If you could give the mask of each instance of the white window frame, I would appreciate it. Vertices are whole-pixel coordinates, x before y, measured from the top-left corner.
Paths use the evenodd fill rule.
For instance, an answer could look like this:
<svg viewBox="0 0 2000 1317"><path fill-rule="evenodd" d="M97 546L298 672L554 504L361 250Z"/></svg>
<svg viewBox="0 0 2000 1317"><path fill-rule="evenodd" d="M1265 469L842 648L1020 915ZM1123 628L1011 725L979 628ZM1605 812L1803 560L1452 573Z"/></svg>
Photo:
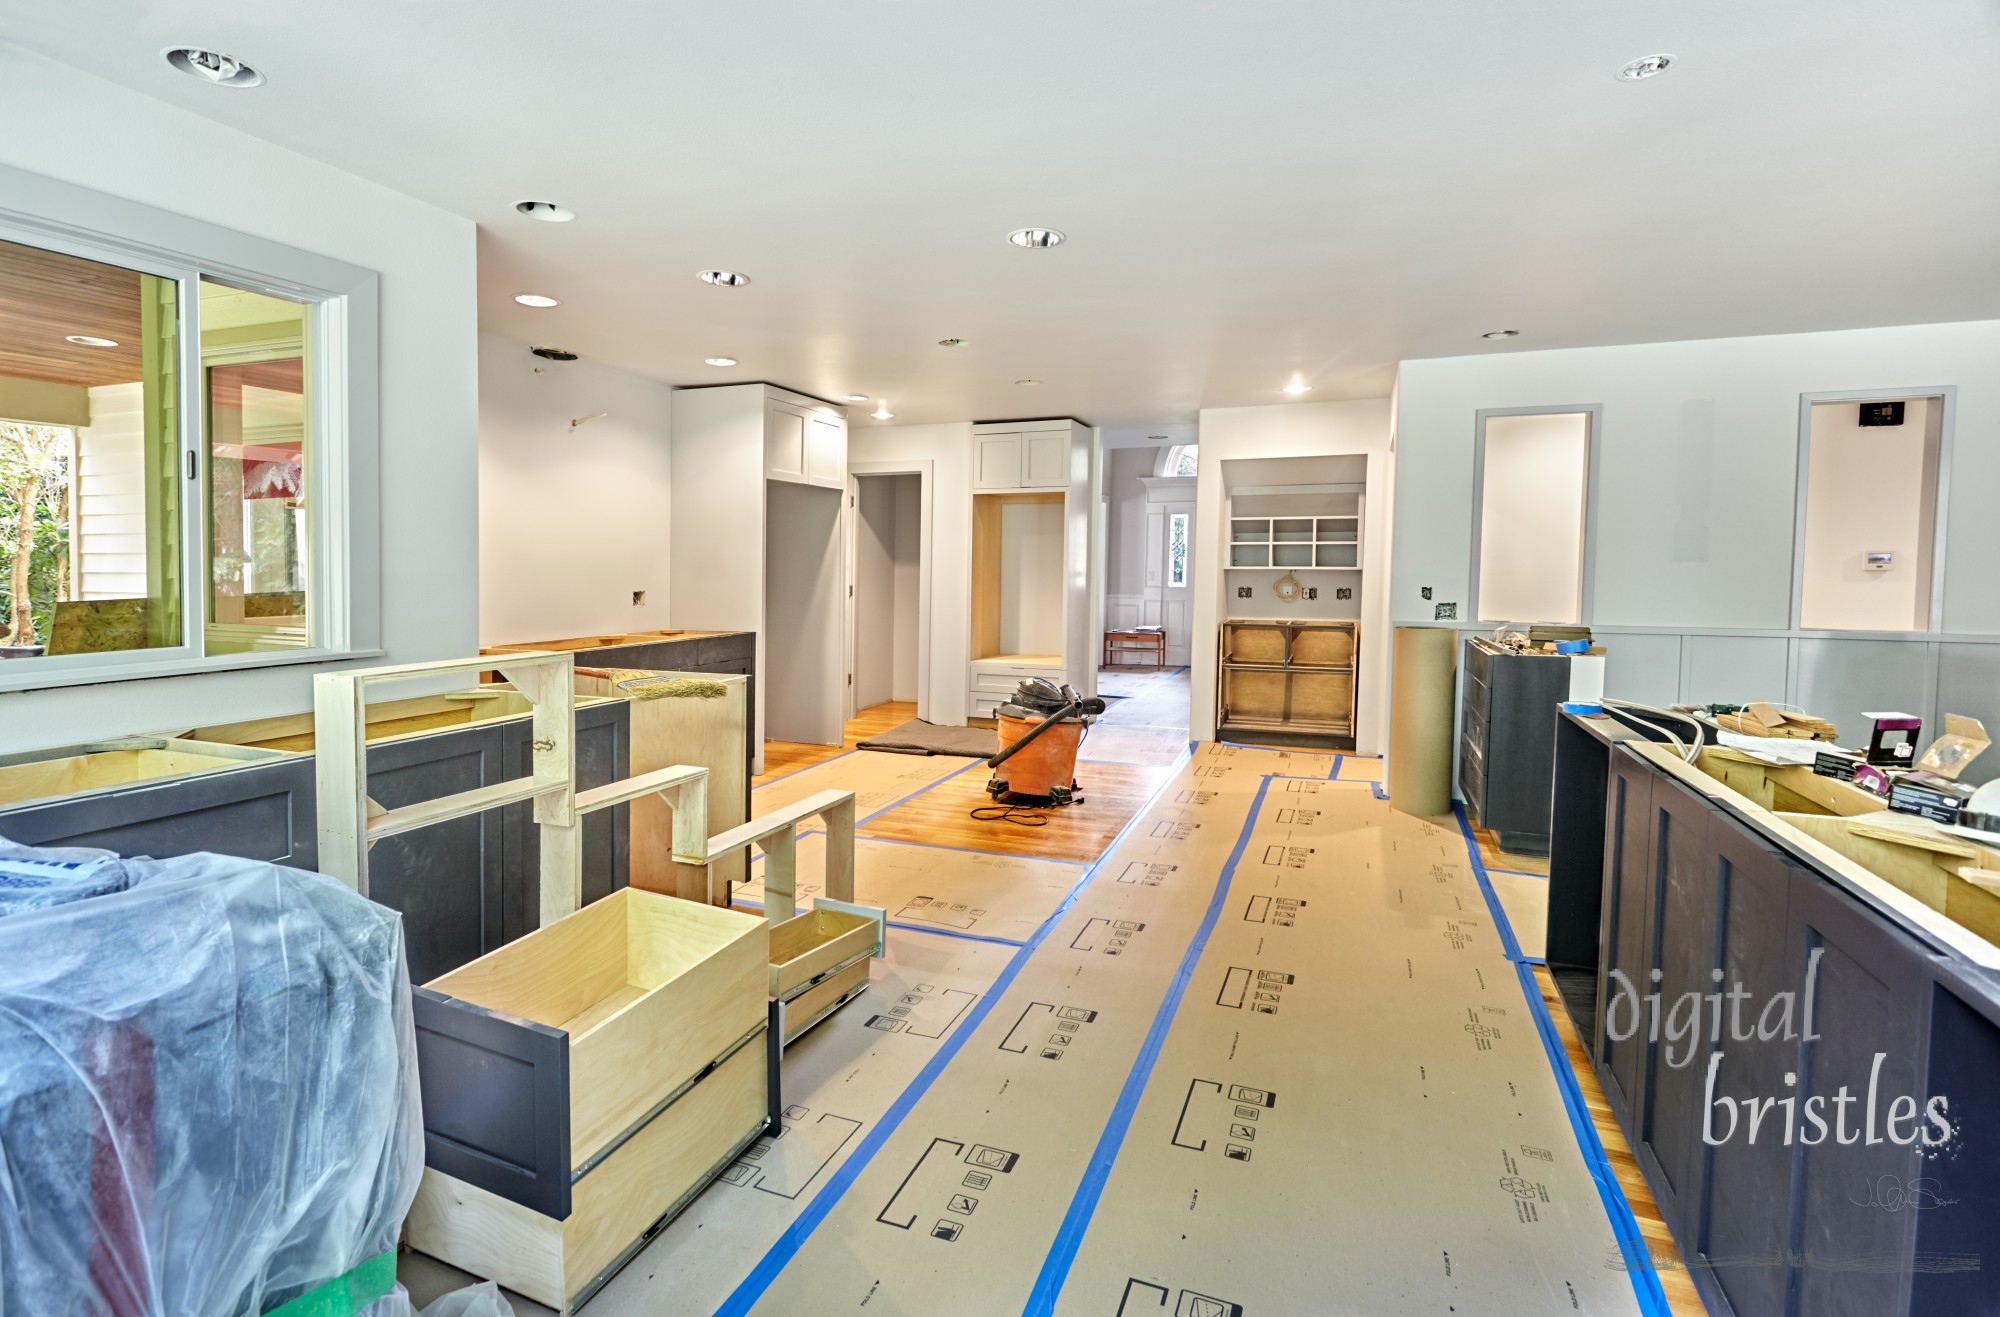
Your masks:
<svg viewBox="0 0 2000 1317"><path fill-rule="evenodd" d="M1189 570L1192 553L1191 530L1192 514L1187 512L1168 512L1166 521L1164 579L1167 588L1180 589L1187 587L1192 574ZM1176 522L1186 523L1187 531L1182 535L1186 550L1180 562L1182 580L1175 581L1174 538L1174 527Z"/></svg>
<svg viewBox="0 0 2000 1317"><path fill-rule="evenodd" d="M1482 409L1475 412L1473 484L1470 517L1470 557L1467 612L1457 619L1461 627L1477 629L1482 626L1480 589L1487 419L1497 417L1585 414L1587 418L1586 480L1578 625L1591 625L1594 615L1595 565L1599 519L1599 484L1603 403L1504 408ZM1545 622L1549 619L1484 619L1489 627L1492 621Z"/></svg>
<svg viewBox="0 0 2000 1317"><path fill-rule="evenodd" d="M180 502L183 634L179 645L129 651L37 657L0 662L0 692L371 657L381 655L378 403L378 276L372 271L131 201L0 165L0 238L176 280L178 286L177 409L183 492ZM309 647L210 657L202 652L208 601L205 494L208 474L200 335L200 283L203 278L310 304L311 325L309 486L314 492L307 587Z"/></svg>

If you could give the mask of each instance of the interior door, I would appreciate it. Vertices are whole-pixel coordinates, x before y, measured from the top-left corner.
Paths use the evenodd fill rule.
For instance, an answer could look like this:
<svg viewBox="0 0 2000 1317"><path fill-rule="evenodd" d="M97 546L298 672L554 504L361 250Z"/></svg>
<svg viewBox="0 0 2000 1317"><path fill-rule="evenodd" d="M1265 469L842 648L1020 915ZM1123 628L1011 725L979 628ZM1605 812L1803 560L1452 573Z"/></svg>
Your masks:
<svg viewBox="0 0 2000 1317"><path fill-rule="evenodd" d="M845 478L845 500L842 510L841 540L844 569L844 634L845 688L842 700L843 718L848 721L856 716L855 693L855 678L858 662L857 583L857 536L859 479L851 474Z"/></svg>
<svg viewBox="0 0 2000 1317"><path fill-rule="evenodd" d="M1166 663L1173 668L1190 664L1191 612L1194 572L1194 503L1190 501L1147 505L1146 588L1142 624L1162 626L1166 632Z"/></svg>

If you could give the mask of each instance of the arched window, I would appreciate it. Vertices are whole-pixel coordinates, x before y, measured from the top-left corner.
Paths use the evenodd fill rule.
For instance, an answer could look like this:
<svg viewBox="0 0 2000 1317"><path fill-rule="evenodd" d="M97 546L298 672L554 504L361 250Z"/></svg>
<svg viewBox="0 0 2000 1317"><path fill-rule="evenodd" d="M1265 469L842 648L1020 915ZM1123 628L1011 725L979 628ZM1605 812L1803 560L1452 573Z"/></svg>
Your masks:
<svg viewBox="0 0 2000 1317"><path fill-rule="evenodd" d="M1174 446L1169 452L1163 474L1172 477L1195 477L1198 471L1198 444Z"/></svg>

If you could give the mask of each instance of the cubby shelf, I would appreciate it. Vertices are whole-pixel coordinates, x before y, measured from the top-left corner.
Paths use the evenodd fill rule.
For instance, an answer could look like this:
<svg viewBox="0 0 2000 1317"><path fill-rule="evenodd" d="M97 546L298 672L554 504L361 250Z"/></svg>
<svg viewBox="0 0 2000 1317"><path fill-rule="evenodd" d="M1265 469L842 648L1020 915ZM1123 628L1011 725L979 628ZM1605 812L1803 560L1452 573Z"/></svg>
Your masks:
<svg viewBox="0 0 2000 1317"><path fill-rule="evenodd" d="M1234 569L1336 570L1359 573L1359 515L1302 517L1232 517L1228 567Z"/></svg>
<svg viewBox="0 0 2000 1317"><path fill-rule="evenodd" d="M1353 734L1358 623L1340 620L1271 620L1231 619L1221 624L1218 726L1348 736Z"/></svg>

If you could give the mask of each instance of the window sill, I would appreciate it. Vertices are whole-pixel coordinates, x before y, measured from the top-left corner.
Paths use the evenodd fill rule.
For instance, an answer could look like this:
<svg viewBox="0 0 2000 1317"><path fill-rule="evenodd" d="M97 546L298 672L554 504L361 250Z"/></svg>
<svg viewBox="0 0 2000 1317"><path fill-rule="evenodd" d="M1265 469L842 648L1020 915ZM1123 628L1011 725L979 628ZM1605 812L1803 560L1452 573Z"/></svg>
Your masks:
<svg viewBox="0 0 2000 1317"><path fill-rule="evenodd" d="M359 660L383 657L385 651L378 649L328 650L327 648L195 658L179 657L95 669L40 673L24 672L17 678L9 667L34 663L34 659L0 660L0 694L21 694L77 687L301 665L329 666Z"/></svg>

